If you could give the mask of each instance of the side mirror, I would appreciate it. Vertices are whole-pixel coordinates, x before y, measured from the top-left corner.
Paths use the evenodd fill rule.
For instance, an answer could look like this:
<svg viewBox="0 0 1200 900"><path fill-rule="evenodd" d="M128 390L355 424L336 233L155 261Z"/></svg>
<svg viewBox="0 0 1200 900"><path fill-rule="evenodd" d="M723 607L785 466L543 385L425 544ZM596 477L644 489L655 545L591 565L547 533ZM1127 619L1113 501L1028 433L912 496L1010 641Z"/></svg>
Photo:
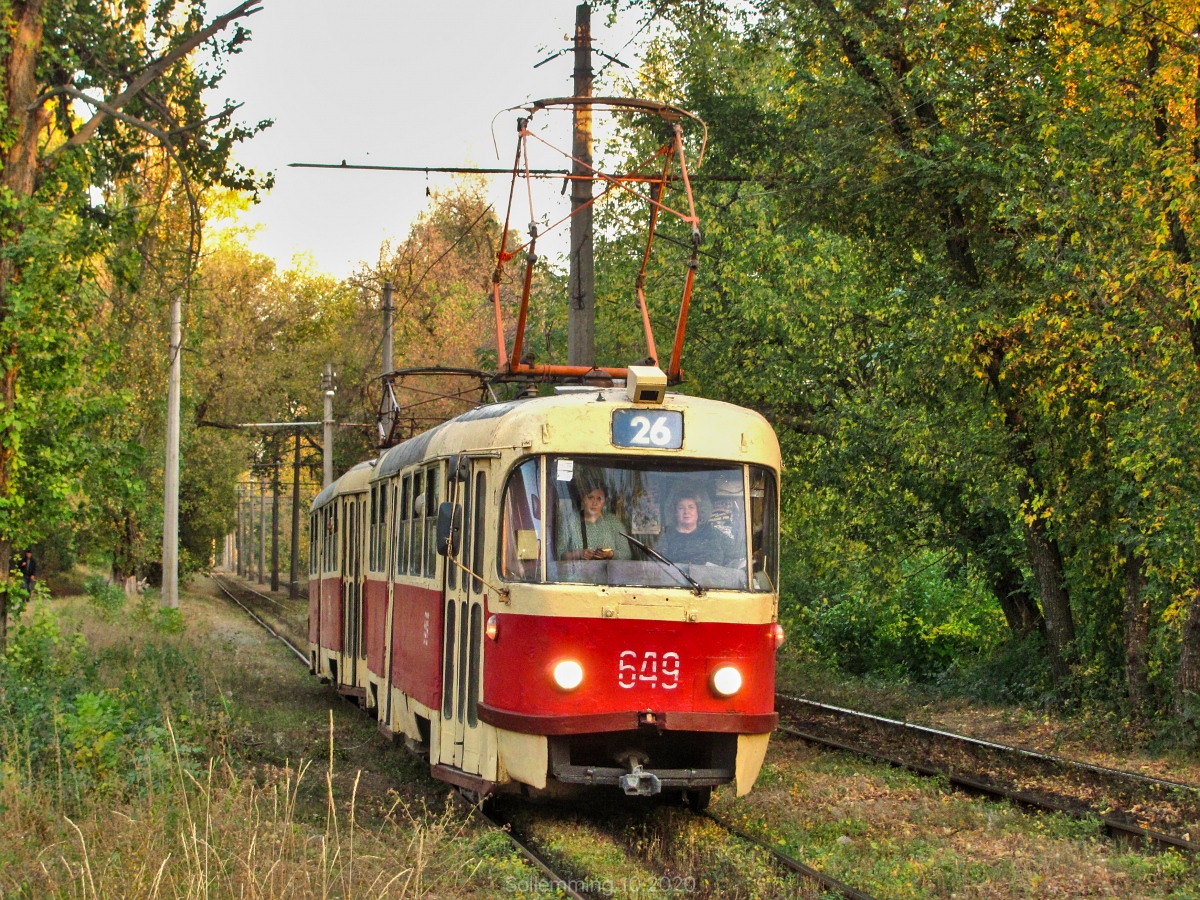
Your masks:
<svg viewBox="0 0 1200 900"><path fill-rule="evenodd" d="M444 502L440 504L437 523L436 546L439 555L457 557L459 550L462 527L462 507L450 502Z"/></svg>
<svg viewBox="0 0 1200 900"><path fill-rule="evenodd" d="M448 476L450 480L461 483L465 483L469 481L470 458L465 455L456 455L450 458L448 468Z"/></svg>

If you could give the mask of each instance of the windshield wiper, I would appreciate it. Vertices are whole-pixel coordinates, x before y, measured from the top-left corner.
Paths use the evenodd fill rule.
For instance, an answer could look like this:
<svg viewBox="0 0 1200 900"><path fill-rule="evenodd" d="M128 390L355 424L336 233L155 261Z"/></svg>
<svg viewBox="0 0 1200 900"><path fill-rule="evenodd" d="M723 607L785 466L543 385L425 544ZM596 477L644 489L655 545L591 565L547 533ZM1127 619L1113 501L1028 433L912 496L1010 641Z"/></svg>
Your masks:
<svg viewBox="0 0 1200 900"><path fill-rule="evenodd" d="M623 536L630 541L659 560L673 567L692 587L692 591L698 596L704 595L704 588L677 564L664 556L643 542L624 532L618 532Z"/></svg>

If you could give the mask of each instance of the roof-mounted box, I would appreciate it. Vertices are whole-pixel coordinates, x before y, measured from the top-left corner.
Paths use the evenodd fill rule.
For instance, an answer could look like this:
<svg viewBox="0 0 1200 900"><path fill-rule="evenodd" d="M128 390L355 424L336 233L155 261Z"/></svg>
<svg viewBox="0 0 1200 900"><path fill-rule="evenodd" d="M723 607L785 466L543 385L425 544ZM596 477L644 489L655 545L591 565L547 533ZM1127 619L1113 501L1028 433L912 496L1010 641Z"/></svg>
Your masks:
<svg viewBox="0 0 1200 900"><path fill-rule="evenodd" d="M666 374L656 366L629 366L627 370L627 382L626 389L628 398L634 403L643 404L662 404L665 398L667 383Z"/></svg>

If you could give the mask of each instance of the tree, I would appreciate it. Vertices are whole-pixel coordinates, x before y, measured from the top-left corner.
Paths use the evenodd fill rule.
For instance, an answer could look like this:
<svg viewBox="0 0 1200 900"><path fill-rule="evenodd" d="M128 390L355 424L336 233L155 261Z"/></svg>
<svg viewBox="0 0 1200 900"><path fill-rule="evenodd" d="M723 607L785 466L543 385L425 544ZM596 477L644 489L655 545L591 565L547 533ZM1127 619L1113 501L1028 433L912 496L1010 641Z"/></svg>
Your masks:
<svg viewBox="0 0 1200 900"><path fill-rule="evenodd" d="M1200 684L1200 592L1196 591L1197 451L1186 414L1197 399L1197 304L1192 257L1200 141L1195 5L1172 1L1138 3L883 3L870 0L764 0L742 7L676 2L649 7L667 26L649 60L652 89L697 111L712 127L707 170L750 178L742 187L701 187L707 216L703 290L697 294L688 366L697 389L755 405L776 422L792 474L832 532L865 539L877 555L879 585L917 547L953 552L986 581L1015 633L1044 627L1049 660L1063 695L1121 678L1135 711L1171 692L1178 712ZM836 502L813 504L823 489L836 492Z"/></svg>
<svg viewBox="0 0 1200 900"><path fill-rule="evenodd" d="M153 146L168 156L186 188L194 190L213 184L254 191L260 181L231 163L231 147L255 131L232 124L232 107L210 117L202 104L202 92L220 82L222 55L236 51L249 35L238 21L256 11L253 2L244 2L205 26L202 2L129 0L103 7L74 0L13 0L2 5L6 40L0 48L4 106L0 137L0 448L0 559L10 560L14 541L27 540L52 522L29 523L21 518L32 491L21 479L32 455L26 440L36 419L38 391L61 392L63 376L78 364L78 331L89 310L67 304L92 290L67 290L50 273L76 273L85 285L97 274L96 257L113 225L105 210L92 207L88 189L128 179ZM0 649L4 648L9 582L0 585ZM211 61L196 65L193 52L207 44ZM75 119L75 102L93 109L84 123ZM221 44L213 39L232 24L235 32ZM48 345L62 352L45 354Z"/></svg>

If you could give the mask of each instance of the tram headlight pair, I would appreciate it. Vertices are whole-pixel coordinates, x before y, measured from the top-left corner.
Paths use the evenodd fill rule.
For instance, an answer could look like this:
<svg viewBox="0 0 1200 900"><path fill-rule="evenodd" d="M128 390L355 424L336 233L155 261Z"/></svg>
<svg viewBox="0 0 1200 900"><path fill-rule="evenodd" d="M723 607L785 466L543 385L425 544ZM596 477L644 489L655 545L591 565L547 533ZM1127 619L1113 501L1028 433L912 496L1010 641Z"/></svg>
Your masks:
<svg viewBox="0 0 1200 900"><path fill-rule="evenodd" d="M581 665L573 660L563 660L554 665L553 676L555 682L561 690L570 691L576 689L581 683L583 679L583 671Z"/></svg>

